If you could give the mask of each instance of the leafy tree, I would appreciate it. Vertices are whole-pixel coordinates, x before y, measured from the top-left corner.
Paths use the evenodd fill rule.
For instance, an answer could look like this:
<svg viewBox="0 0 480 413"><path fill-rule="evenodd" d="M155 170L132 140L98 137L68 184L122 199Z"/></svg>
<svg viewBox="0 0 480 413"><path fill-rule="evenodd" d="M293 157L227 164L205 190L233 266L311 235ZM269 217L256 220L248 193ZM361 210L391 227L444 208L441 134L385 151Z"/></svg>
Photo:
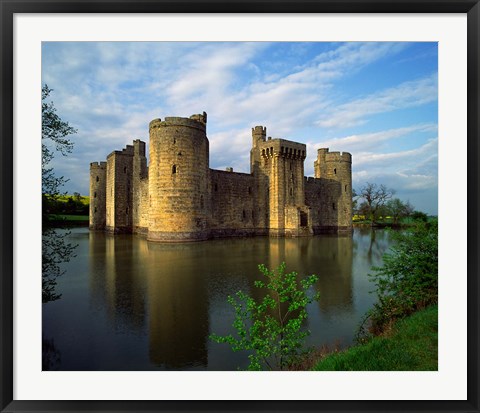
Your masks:
<svg viewBox="0 0 480 413"><path fill-rule="evenodd" d="M68 181L63 177L57 177L49 163L54 159L54 153L57 152L64 156L68 155L73 150L73 142L66 137L78 131L61 119L56 112L53 102L46 101L52 91L46 84L42 88L42 194L46 197L57 197L60 193L60 188Z"/></svg>
<svg viewBox="0 0 480 413"><path fill-rule="evenodd" d="M398 224L401 218L407 217L411 215L414 209L412 205L408 201L405 203L401 201L401 200L397 198L393 198L388 201L385 205L386 213L392 217L394 224Z"/></svg>
<svg viewBox="0 0 480 413"><path fill-rule="evenodd" d="M66 136L76 133L76 130L60 118L56 112L53 102L46 101L52 90L45 84L42 88L42 302L55 301L61 297L55 290L57 278L64 273L60 268L60 264L67 261L72 257L75 246L65 241L66 234L57 232L50 224L49 215L57 202L61 188L66 181L65 177L57 177L50 165L56 151L65 156L72 151L73 144Z"/></svg>
<svg viewBox="0 0 480 413"><path fill-rule="evenodd" d="M436 221L430 223L419 223L405 231L391 233L395 243L390 252L385 254L383 258L383 267L373 267L374 273L369 275L375 285L375 289L378 299L372 310L368 312L360 331L360 338L366 334L365 328L375 333L381 332L390 323L429 305L437 303L438 299L438 225Z"/></svg>
<svg viewBox="0 0 480 413"><path fill-rule="evenodd" d="M370 220L373 226L378 216L378 213L388 200L394 195L395 191L391 189L389 189L384 185L378 185L374 183L368 183L360 189L360 197L364 199L364 203L362 205L365 209L366 215Z"/></svg>
<svg viewBox="0 0 480 413"><path fill-rule="evenodd" d="M419 211L414 211L411 215L412 219L416 221L427 222L428 220L428 215L423 212Z"/></svg>
<svg viewBox="0 0 480 413"><path fill-rule="evenodd" d="M365 219L369 217L370 211L368 204L364 201L358 205L356 214L365 218Z"/></svg>
<svg viewBox="0 0 480 413"><path fill-rule="evenodd" d="M282 370L297 361L307 351L303 348L305 338L309 335L309 331L302 330L302 326L307 316L306 306L310 303L319 299L318 294L310 294L309 289L319 279L315 274L297 282L297 272L285 273L285 263L282 263L276 271L270 271L263 265L258 266L266 281L256 281L254 286L265 290L266 294L261 300L257 300L240 291L236 294L236 298L229 296L227 301L235 308L235 319L233 324L238 336L229 335L224 337L213 334L209 338L219 343L229 343L234 351L246 350L252 353L248 356L250 361L248 370L261 370L263 366L270 370Z"/></svg>

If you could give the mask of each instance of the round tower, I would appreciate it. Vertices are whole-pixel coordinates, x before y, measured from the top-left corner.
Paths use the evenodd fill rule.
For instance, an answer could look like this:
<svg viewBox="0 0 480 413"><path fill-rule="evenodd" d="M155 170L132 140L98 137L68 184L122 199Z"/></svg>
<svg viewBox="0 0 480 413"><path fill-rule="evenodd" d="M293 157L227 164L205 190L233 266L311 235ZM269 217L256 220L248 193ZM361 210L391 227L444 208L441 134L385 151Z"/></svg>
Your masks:
<svg viewBox="0 0 480 413"><path fill-rule="evenodd" d="M93 230L104 230L106 223L106 170L107 162L94 162L90 164L90 196L89 219L89 228Z"/></svg>
<svg viewBox="0 0 480 413"><path fill-rule="evenodd" d="M350 231L352 227L352 157L350 153L346 152L330 152L326 151L321 153L325 160L324 167L325 178L336 183L333 188L334 199L332 202L331 208L338 214L338 231Z"/></svg>
<svg viewBox="0 0 480 413"><path fill-rule="evenodd" d="M150 135L149 198L148 202L149 212L149 227L147 239L153 241L177 242L202 240L208 237L207 221L209 202L209 187L208 183L209 169L209 144L206 134L206 115L204 111L203 115L194 115L189 118L168 117L163 121L156 119L149 124Z"/></svg>

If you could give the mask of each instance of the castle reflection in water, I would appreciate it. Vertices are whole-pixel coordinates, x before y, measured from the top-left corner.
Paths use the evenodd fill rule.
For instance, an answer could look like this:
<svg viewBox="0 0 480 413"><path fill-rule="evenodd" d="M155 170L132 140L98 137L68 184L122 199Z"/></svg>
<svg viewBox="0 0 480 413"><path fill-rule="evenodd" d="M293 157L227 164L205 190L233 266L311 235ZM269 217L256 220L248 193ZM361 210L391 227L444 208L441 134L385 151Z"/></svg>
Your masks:
<svg viewBox="0 0 480 413"><path fill-rule="evenodd" d="M372 264L377 264L388 243L380 244L377 256L371 257L376 242L369 231L351 236L325 236L305 238L246 238L217 240L198 243L168 244L151 243L140 237L128 235L111 236L100 232L89 232L88 237L88 275L90 307L105 314L108 333L115 335L130 334L142 336L152 369L190 369L235 370L236 366L229 363L245 364L246 355L233 355L227 345L212 343L208 338L211 333L224 334L232 332L233 312L226 299L240 289L257 297L260 292L252 284L261 277L257 265L261 263L274 269L282 262L287 262L287 271L295 271L301 276L317 273L319 280L314 287L320 294L320 300L309 307L308 329L312 331L310 342L318 345L340 341L348 345L352 338L353 328L374 298L367 294L370 289L366 275ZM146 351L145 347L132 351Z"/></svg>

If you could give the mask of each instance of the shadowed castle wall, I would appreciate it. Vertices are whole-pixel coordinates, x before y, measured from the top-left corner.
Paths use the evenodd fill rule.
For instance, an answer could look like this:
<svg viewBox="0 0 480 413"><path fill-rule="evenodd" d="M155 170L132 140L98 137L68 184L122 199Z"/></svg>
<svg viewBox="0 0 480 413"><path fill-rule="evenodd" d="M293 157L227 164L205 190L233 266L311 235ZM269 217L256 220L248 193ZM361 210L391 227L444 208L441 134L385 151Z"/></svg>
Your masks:
<svg viewBox="0 0 480 413"><path fill-rule="evenodd" d="M127 147L121 151L113 151L107 158L107 180L106 203L106 230L115 233L119 233L132 232L132 185L133 153L133 146L127 144Z"/></svg>
<svg viewBox="0 0 480 413"><path fill-rule="evenodd" d="M212 237L233 236L256 235L256 215L258 211L255 205L254 192L255 180L252 175L227 171L210 170L211 184L211 214L209 222L210 234Z"/></svg>

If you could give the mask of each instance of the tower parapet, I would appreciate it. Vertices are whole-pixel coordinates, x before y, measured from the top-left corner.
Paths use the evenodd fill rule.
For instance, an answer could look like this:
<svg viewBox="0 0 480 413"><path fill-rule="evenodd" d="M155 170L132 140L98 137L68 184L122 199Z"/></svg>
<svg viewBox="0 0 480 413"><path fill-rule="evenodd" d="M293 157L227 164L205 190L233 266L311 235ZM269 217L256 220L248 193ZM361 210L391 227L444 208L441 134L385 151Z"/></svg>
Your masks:
<svg viewBox="0 0 480 413"><path fill-rule="evenodd" d="M351 169L352 157L350 153L346 152L329 152L329 148L320 148L317 152L317 159L314 163L314 168L315 178L325 178L339 180L351 175Z"/></svg>
<svg viewBox="0 0 480 413"><path fill-rule="evenodd" d="M154 129L159 128L168 128L174 126L189 128L197 129L205 133L206 131L206 125L207 117L205 111L203 115L193 115L189 118L177 117L167 117L162 121L160 118L152 120L149 124L149 128L150 132Z"/></svg>
<svg viewBox="0 0 480 413"><path fill-rule="evenodd" d="M266 127L262 126L256 126L252 128L252 146L253 148L257 147L259 143L267 141L266 140Z"/></svg>

